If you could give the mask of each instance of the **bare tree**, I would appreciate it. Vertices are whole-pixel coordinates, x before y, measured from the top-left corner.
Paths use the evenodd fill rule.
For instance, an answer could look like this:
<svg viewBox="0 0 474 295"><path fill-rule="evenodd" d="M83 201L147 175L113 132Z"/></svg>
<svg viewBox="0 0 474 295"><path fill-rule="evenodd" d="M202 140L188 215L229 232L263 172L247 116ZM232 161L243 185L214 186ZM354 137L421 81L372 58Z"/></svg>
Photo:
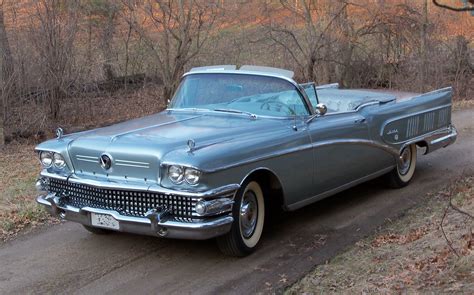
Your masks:
<svg viewBox="0 0 474 295"><path fill-rule="evenodd" d="M268 29L269 37L277 44L284 48L289 54L300 69L304 78L309 81L317 81L315 69L316 63L322 59L322 50L332 42L329 38L329 30L334 27L336 21L345 10L348 2L341 0L338 1L339 6L336 12L332 15L323 14L325 7L319 5L317 1L311 0L292 1L286 0L280 0L280 5L277 9L282 9L290 13L295 22L289 26L288 22L279 23L272 20L271 16L275 11L275 8L272 9L272 5L265 6L265 13L270 18L270 23L263 25ZM298 24L304 24L303 30L299 28Z"/></svg>
<svg viewBox="0 0 474 295"><path fill-rule="evenodd" d="M434 5L439 7L453 11L459 12L468 11L474 11L474 0L464 0L464 7L457 7L446 4L441 3L437 0L432 0ZM470 2L470 6L466 3Z"/></svg>
<svg viewBox="0 0 474 295"><path fill-rule="evenodd" d="M30 27L32 40L35 47L39 55L38 64L40 65L41 77L41 83L47 90L46 98L48 103L50 116L53 120L57 120L60 111L61 103L66 96L70 86L73 85L76 78L73 72L74 60L74 43L78 29L78 2L70 0L42 0L35 3L35 13Z"/></svg>
<svg viewBox="0 0 474 295"><path fill-rule="evenodd" d="M208 39L217 19L219 11L218 1L192 0L147 0L144 5L126 2L128 9L133 10L139 9L145 14L145 19L133 21L134 30L138 33L150 49L156 62L158 71L164 83L163 94L164 98L168 99L177 87L180 77L184 73L185 67L200 51L202 47ZM146 27L147 23L151 25L152 29Z"/></svg>
<svg viewBox="0 0 474 295"><path fill-rule="evenodd" d="M420 79L420 91L425 93L426 81L428 73L428 62L427 58L428 54L427 51L428 35L427 37L428 31L428 27L429 23L428 16L428 0L423 0L423 20L421 26L421 44L420 49L422 62L421 60Z"/></svg>
<svg viewBox="0 0 474 295"><path fill-rule="evenodd" d="M322 63L328 77L334 79L336 75L339 76L339 81L345 83L351 80L352 59L359 44L359 39L366 35L374 33L379 21L376 14L366 22L356 23L348 13L348 6L357 5L344 0L328 1L302 0L298 1L280 0L278 5L271 3L265 7L264 13L268 16L263 25L267 30L271 40L286 50L298 67L306 81L322 81L321 77L317 77L316 67ZM290 14L294 21L276 21L272 19L272 15L278 14L278 11ZM334 64L339 69L337 74Z"/></svg>
<svg viewBox="0 0 474 295"><path fill-rule="evenodd" d="M86 0L82 2L82 9L85 13L88 19L89 28L89 39L92 39L92 30L98 33L99 41L99 47L102 54L102 61L101 61L103 73L106 80L113 80L117 75L116 70L117 58L114 53L113 47L114 41L114 37L116 33L116 28L119 24L118 17L122 7L121 3L117 1L107 0ZM89 40L89 46L90 44L91 40Z"/></svg>
<svg viewBox="0 0 474 295"><path fill-rule="evenodd" d="M116 28L117 16L120 9L118 2L114 1L106 0L98 2L94 1L98 7L96 12L104 19L101 24L103 28L101 34L101 48L104 56L103 69L106 80L111 80L116 77L116 73L114 69L114 54L112 48L113 40Z"/></svg>

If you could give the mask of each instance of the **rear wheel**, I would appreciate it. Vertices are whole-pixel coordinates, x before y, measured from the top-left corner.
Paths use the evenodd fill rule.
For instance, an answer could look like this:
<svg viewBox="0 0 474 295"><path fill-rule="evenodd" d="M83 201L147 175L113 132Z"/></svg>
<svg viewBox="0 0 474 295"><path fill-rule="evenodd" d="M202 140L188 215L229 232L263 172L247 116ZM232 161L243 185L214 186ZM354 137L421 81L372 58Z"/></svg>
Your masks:
<svg viewBox="0 0 474 295"><path fill-rule="evenodd" d="M82 226L88 231L94 234L100 235L104 235L112 233L113 231L105 229L95 227L84 225Z"/></svg>
<svg viewBox="0 0 474 295"><path fill-rule="evenodd" d="M387 175L388 179L388 183L390 187L395 188L399 188L407 186L413 177L415 170L416 166L417 154L417 149L416 144L412 144L402 149L400 156L401 161L396 165L398 166Z"/></svg>
<svg viewBox="0 0 474 295"><path fill-rule="evenodd" d="M224 254L232 256L245 256L253 252L257 246L262 234L265 217L265 211L264 196L260 185L254 181L246 181L236 195L232 213L234 220L230 232L223 236L217 238L217 242L220 249Z"/></svg>

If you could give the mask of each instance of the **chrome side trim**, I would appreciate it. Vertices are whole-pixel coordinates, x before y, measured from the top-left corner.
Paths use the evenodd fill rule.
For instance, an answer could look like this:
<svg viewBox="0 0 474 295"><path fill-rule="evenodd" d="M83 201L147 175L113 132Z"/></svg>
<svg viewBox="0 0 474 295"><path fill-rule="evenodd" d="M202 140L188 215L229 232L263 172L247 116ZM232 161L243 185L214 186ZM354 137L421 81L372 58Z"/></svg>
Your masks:
<svg viewBox="0 0 474 295"><path fill-rule="evenodd" d="M150 168L150 163L144 162L132 161L116 159L115 161L115 165L120 166L132 167L148 169Z"/></svg>
<svg viewBox="0 0 474 295"><path fill-rule="evenodd" d="M440 106L424 110L417 112L404 115L393 118L386 121L382 124L380 132L380 136L384 137L383 136L386 126L391 123L396 121L414 116L421 115L419 114L427 113L445 108L451 107L451 104L446 104Z"/></svg>
<svg viewBox="0 0 474 295"><path fill-rule="evenodd" d="M357 185L380 176L387 173L391 171L396 166L391 166L371 174L343 185L337 188L332 189L312 197L292 204L286 206L291 211L298 209L307 205L313 203L322 199L336 194L349 188Z"/></svg>
<svg viewBox="0 0 474 295"><path fill-rule="evenodd" d="M360 144L367 145L381 149L393 155L398 159L400 154L399 150L390 146L376 142L371 140L355 139L342 139L340 140L332 140L313 143L309 143L301 146L295 147L280 151L275 153L252 158L242 161L212 169L200 169L196 167L192 167L200 170L205 173L213 173L218 172L224 170L233 168L251 163L262 161L281 156L293 153L300 152L311 149L323 146L346 144ZM162 165L184 165L178 163L170 162L163 162Z"/></svg>
<svg viewBox="0 0 474 295"><path fill-rule="evenodd" d="M150 168L150 163L146 162L142 162L125 160L116 159L115 161L114 159L115 165L120 166L132 167L143 168L147 169ZM76 160L86 162L96 163L100 164L99 157L95 156L91 156L79 155L80 154L76 155ZM111 156L107 154L110 158Z"/></svg>
<svg viewBox="0 0 474 295"><path fill-rule="evenodd" d="M78 158L82 158L89 159L98 160L98 157L96 156L89 156L77 154L76 157Z"/></svg>
<svg viewBox="0 0 474 295"><path fill-rule="evenodd" d="M313 148L315 148L334 145L345 145L350 144L361 145L365 145L380 149L385 151L392 155L398 159L400 155L400 154L399 150L390 146L383 144L377 142L372 140L356 139L341 139L339 140L331 140L318 142L313 144Z"/></svg>
<svg viewBox="0 0 474 295"><path fill-rule="evenodd" d="M404 142L398 142L394 144L403 144L403 148L404 147L408 145L422 141L426 141L428 138L428 140L433 137L446 134L452 132L452 127L447 127L439 129L433 131L416 137Z"/></svg>
<svg viewBox="0 0 474 295"><path fill-rule="evenodd" d="M150 164L147 162L131 161L127 160L123 160L117 159L116 162L128 163L131 164L137 165L141 165L145 166Z"/></svg>
<svg viewBox="0 0 474 295"><path fill-rule="evenodd" d="M403 143L400 148L400 152L404 148L412 144L424 142L427 148L424 153L425 155L438 149L442 147L445 147L455 142L457 138L457 132L456 128L452 125L446 128L442 128L431 132L417 137Z"/></svg>
<svg viewBox="0 0 474 295"><path fill-rule="evenodd" d="M76 155L76 160L78 161L94 163L99 164L99 158L94 156L92 156L78 155L80 154Z"/></svg>
<svg viewBox="0 0 474 295"><path fill-rule="evenodd" d="M140 168L147 169L151 168L149 166L139 165L128 164L118 163L118 162L114 164L117 166L124 166L129 167Z"/></svg>

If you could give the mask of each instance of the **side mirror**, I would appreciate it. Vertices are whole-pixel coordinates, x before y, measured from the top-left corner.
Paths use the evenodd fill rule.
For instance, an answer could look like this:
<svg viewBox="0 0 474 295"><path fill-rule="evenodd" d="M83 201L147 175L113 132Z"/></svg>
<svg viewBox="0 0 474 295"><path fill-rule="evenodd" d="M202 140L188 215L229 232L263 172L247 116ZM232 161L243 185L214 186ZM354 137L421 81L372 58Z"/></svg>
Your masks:
<svg viewBox="0 0 474 295"><path fill-rule="evenodd" d="M325 115L327 112L327 107L326 105L322 103L318 103L315 108L316 113L321 116Z"/></svg>

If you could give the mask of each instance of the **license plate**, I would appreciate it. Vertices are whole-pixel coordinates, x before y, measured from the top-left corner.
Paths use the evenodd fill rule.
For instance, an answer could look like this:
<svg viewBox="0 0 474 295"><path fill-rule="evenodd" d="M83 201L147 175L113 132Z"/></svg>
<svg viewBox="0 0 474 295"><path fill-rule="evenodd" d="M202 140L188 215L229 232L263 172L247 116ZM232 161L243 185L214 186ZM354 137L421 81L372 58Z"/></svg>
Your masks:
<svg viewBox="0 0 474 295"><path fill-rule="evenodd" d="M116 220L110 215L105 214L93 213L91 211L91 224L94 226L119 230L119 222Z"/></svg>

